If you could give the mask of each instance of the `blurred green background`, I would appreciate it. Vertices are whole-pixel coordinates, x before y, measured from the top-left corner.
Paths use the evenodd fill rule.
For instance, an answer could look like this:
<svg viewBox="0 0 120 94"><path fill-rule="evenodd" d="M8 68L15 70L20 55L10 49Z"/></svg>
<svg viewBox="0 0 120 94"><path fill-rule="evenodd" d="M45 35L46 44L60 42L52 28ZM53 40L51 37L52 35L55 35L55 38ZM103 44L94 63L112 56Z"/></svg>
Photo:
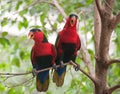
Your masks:
<svg viewBox="0 0 120 94"><path fill-rule="evenodd" d="M0 0L0 34L0 73L16 73L27 72L32 70L32 67L30 59L30 55L31 49L33 45L33 41L29 40L27 37L28 32L32 28L40 28L45 34L49 40L49 42L50 42L54 44L58 31L60 31L63 27L65 22L65 18L63 18L63 17L53 4L53 0ZM0 94L93 94L94 90L94 87L92 83L85 75L80 72L76 72L73 68L72 66L68 66L67 73L64 85L61 87L56 87L56 86L52 81L52 72L50 72L51 77L50 84L48 91L45 93L40 93L36 91L35 80L35 78L27 82L29 83L20 84L23 82L30 79L32 76L32 74L25 75L21 76L16 76L8 78L4 77L5 76L0 75ZM59 4L64 10L67 15L68 15L73 12L77 13L79 17L79 31L78 31L86 46L91 57L92 63L93 61L93 66L95 66L94 52L94 31L93 33L94 27L94 7L93 0L57 0ZM120 25L118 25L115 30L113 34L111 39L110 50L110 58L116 58L120 57ZM120 65L113 64L109 69L108 74L108 80L109 86L115 85L116 83L120 83ZM76 62L80 64L81 68L85 69L87 72L87 69L81 58L81 54L79 52ZM120 9L120 0L115 0L114 14L118 14L117 13ZM118 94L120 93L120 89L116 91L112 94ZM14 87L13 88L14 85L19 85Z"/></svg>

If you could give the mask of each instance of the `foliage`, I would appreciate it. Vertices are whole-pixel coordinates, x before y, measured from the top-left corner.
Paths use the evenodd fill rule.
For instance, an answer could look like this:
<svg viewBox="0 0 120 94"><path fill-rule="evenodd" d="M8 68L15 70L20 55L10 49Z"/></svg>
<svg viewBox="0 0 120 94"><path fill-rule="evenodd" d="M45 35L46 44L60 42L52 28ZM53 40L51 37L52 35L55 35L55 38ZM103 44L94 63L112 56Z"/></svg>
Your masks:
<svg viewBox="0 0 120 94"><path fill-rule="evenodd" d="M30 58L30 53L33 42L30 42L27 38L27 31L29 31L29 29L34 27L41 28L44 32L49 37L50 34L60 30L64 21L64 19L60 13L57 10L50 2L52 2L52 0L44 0L42 1L47 1L47 3L43 2L37 2L43 0L1 0L0 15L0 20L1 24L0 31L0 51L1 55L0 60L0 72L23 72L32 70L32 68ZM75 12L79 15L80 27L80 33L84 39L87 45L88 49L89 52L91 56L91 60L94 61L94 49L93 45L94 41L93 30L93 0L57 0L59 3L64 9L67 14L70 14L71 12ZM57 88L51 81L49 90L48 90L46 94L58 94L58 91L64 91L61 93L66 94L79 94L78 91L81 94L92 94L93 87L92 84L89 79L84 76L81 74L74 71L72 72L76 75L70 79L69 80L69 76L73 75L69 72L67 74L68 76L66 81L65 79L65 86L58 88L56 89L58 90L52 90ZM32 83L32 86L27 87L23 85L20 86L15 88L8 88L4 85L4 81L0 86L0 94L37 94L35 87L35 80L33 85ZM109 74L108 79L111 87L111 83L114 84L114 79L116 79L115 83L119 83L120 79L118 77L120 73L119 68L120 66L114 65L109 70ZM120 26L118 26L115 30L115 35L116 35L113 42L115 43L115 53L111 53L113 57L120 57L120 36L119 32ZM79 57L78 56L76 61L80 64L83 69L86 69L85 65L82 62L81 58ZM116 0L114 13L115 15L119 9L120 11L119 7L120 3ZM16 32L18 36L13 35L9 32L12 30L16 35ZM21 80L25 80L26 76L25 75L24 79L18 77L17 79ZM12 78L9 79L14 81L12 83L16 82L16 79ZM25 31L25 34L20 35L21 31ZM118 94L120 91L116 91L115 94ZM3 79L1 78L0 78L1 81Z"/></svg>
<svg viewBox="0 0 120 94"><path fill-rule="evenodd" d="M115 29L116 35L116 36L115 40L114 40L117 45L116 46L116 56L119 57L120 57L120 51L119 53L120 47L120 31L119 33L120 29L120 25L117 25L119 26Z"/></svg>

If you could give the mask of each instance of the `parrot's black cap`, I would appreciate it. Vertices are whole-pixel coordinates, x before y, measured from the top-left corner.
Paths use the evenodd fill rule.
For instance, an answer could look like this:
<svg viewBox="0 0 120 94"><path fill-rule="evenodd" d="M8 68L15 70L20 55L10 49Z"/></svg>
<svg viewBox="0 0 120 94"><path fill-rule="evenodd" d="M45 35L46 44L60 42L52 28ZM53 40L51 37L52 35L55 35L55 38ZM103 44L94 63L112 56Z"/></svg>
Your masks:
<svg viewBox="0 0 120 94"><path fill-rule="evenodd" d="M29 31L31 32L41 32L41 30L36 28L34 28Z"/></svg>
<svg viewBox="0 0 120 94"><path fill-rule="evenodd" d="M75 18L78 19L78 15L73 13L72 12L69 16L69 18L73 17L73 16L77 17Z"/></svg>

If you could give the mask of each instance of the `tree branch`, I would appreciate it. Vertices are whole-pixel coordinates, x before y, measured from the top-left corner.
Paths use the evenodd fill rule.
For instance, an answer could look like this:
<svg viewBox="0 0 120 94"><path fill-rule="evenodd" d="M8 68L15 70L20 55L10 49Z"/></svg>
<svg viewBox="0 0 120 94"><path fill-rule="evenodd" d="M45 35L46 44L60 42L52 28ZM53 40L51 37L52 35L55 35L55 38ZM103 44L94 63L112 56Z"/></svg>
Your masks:
<svg viewBox="0 0 120 94"><path fill-rule="evenodd" d="M108 22L112 17L112 21L110 22L112 26L109 26L112 30L113 28L114 23L113 18L113 10L114 4L114 0L104 0L104 10L103 15L105 19L107 19Z"/></svg>
<svg viewBox="0 0 120 94"><path fill-rule="evenodd" d="M100 16L97 9L96 3L94 1L94 20L95 18L94 23L94 36L95 50L95 57L99 56L98 55L99 49L100 38L101 32L101 21Z"/></svg>
<svg viewBox="0 0 120 94"><path fill-rule="evenodd" d="M75 67L78 67L78 69L90 79L91 79L91 80L95 85L97 83L96 79L92 76L87 73L82 69L79 67L78 66L78 64L72 61L69 62Z"/></svg>
<svg viewBox="0 0 120 94"><path fill-rule="evenodd" d="M114 86L110 88L109 89L109 93L112 94L112 92L119 88L120 88L120 84Z"/></svg>
<svg viewBox="0 0 120 94"><path fill-rule="evenodd" d="M8 83L6 83L7 80L11 78L16 76L20 76L25 75L32 74L32 70L31 72L21 73L0 73L0 77L3 78L1 77L5 78L1 81L0 81L2 84L3 82L5 86L9 88L16 87L20 86L24 84L25 85L26 83L26 85L32 82L30 81L33 80L34 76L30 77L30 78L25 80L21 82L18 83L20 84L14 84L10 86L9 87ZM4 76L3 77L3 75L4 75Z"/></svg>
<svg viewBox="0 0 120 94"><path fill-rule="evenodd" d="M104 4L105 10L109 15L110 17L112 15L114 4L114 0L104 0Z"/></svg>
<svg viewBox="0 0 120 94"><path fill-rule="evenodd" d="M65 18L67 18L67 16L63 9L58 3L56 0L52 0L53 2L53 3L58 10L63 16Z"/></svg>
<svg viewBox="0 0 120 94"><path fill-rule="evenodd" d="M53 67L49 67L41 70L34 70L30 72L22 73L0 73L0 75L6 75L7 76L5 80L4 80L5 82L8 78L16 76L25 75L32 73L33 75L33 77L28 80L25 81L20 84L12 86L13 87L19 86L24 83L27 83L30 79L34 78L34 76L38 74L40 72L42 72L48 70L53 69ZM96 82L95 78L90 75L82 69L80 68L78 64L72 61L68 61L70 62L63 63L63 66L65 66L69 64L72 64L75 68L76 66L78 70L79 70L84 74L90 79L92 79L90 80L94 83L96 83ZM56 68L61 67L61 65L56 65Z"/></svg>
<svg viewBox="0 0 120 94"><path fill-rule="evenodd" d="M91 76L94 77L95 75L94 68L92 66L91 59L90 61L90 56L84 43L83 42L82 38L81 40L81 50L82 58L85 64L86 65Z"/></svg>
<svg viewBox="0 0 120 94"><path fill-rule="evenodd" d="M102 15L102 6L100 2L102 0L95 0L96 5L99 13L100 15L101 17Z"/></svg>
<svg viewBox="0 0 120 94"><path fill-rule="evenodd" d="M116 63L120 63L120 59L112 59L114 60L110 60L108 64L110 65Z"/></svg>
<svg viewBox="0 0 120 94"><path fill-rule="evenodd" d="M17 87L20 86L27 84L31 83L29 86L31 86L31 85L33 82L32 80L32 83L31 82L32 79L33 81L34 77L34 76L18 84L16 84L9 86L6 84L5 85L6 87L11 88Z"/></svg>
<svg viewBox="0 0 120 94"><path fill-rule="evenodd" d="M105 6L107 6L111 11L112 9L110 5L107 0L104 0Z"/></svg>
<svg viewBox="0 0 120 94"><path fill-rule="evenodd" d="M56 27L55 29L54 26L50 20L48 16L47 19L52 29L52 31L56 31Z"/></svg>
<svg viewBox="0 0 120 94"><path fill-rule="evenodd" d="M15 75L13 76L25 75L32 73L33 72L28 72L24 73L0 73L0 75Z"/></svg>
<svg viewBox="0 0 120 94"><path fill-rule="evenodd" d="M61 64L64 66L65 66L69 64L71 64L75 67L78 67L78 71L79 70L84 74L90 79L92 79L90 80L94 83L96 83L96 82L95 78L90 75L84 71L84 70L77 66L80 66L76 63L72 61L70 61L65 63ZM41 72L52 69L54 67L48 67L50 68L46 68L41 70L36 70L34 71L35 75L39 73L40 72ZM56 69L57 68L61 67L61 65L56 65Z"/></svg>

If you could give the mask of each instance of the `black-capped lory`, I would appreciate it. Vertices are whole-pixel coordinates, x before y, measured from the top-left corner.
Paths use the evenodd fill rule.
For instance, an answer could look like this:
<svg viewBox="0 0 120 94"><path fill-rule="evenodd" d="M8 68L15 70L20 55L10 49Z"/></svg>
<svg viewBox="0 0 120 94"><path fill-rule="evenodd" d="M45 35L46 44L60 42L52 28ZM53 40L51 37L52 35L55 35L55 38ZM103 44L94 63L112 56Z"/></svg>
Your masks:
<svg viewBox="0 0 120 94"><path fill-rule="evenodd" d="M56 51L54 46L48 42L48 41L43 32L39 29L31 29L28 35L30 39L33 39L34 40L34 44L32 48L31 55L31 59L32 65L34 70L40 70L50 67L54 64L56 56ZM36 76L36 87L39 92L44 92L48 90L49 84L49 70L45 70L47 71L39 72Z"/></svg>
<svg viewBox="0 0 120 94"><path fill-rule="evenodd" d="M80 49L81 45L80 39L78 34L77 32L77 28L78 16L75 14L70 14L68 18L67 17L65 25L63 29L63 30L59 32L57 37L55 45L57 52L56 63L57 65L68 62L69 62L71 59L74 63L77 55L77 51ZM66 72L66 66L61 67L57 68L58 69L54 71L53 78L53 82L55 82L58 87L62 86L63 85Z"/></svg>

